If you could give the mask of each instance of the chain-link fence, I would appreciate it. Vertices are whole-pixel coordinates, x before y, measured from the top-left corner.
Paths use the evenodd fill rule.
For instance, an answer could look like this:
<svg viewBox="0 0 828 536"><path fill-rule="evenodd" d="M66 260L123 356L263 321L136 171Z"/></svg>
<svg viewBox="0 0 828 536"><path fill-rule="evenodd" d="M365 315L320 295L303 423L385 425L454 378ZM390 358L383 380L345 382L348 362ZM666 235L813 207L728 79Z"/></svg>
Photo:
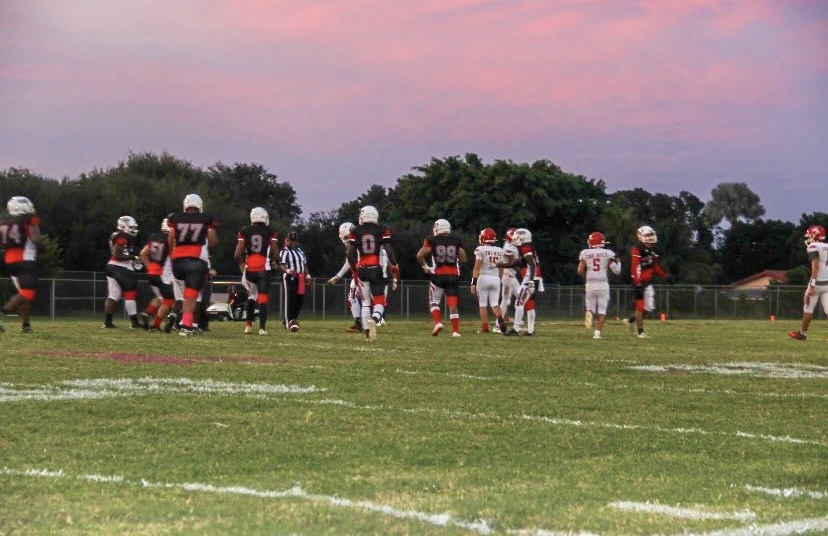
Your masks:
<svg viewBox="0 0 828 536"><path fill-rule="evenodd" d="M657 310L673 319L707 319L711 318L766 319L773 315L779 318L801 318L804 288L792 286L772 286L765 290L755 289L740 291L727 286L687 285L655 285ZM40 281L37 298L33 311L35 315L53 318L84 315L103 315L103 304L107 294L107 282L103 272L74 272L61 279L44 279ZM302 313L303 318L349 318L350 310L347 301L348 281L328 286L325 279L316 279L306 295ZM575 319L582 317L584 312L584 291L582 286L557 286L546 282L545 292L536 296L536 308L541 318ZM388 293L388 318L428 318L428 282L421 280L401 281L398 290ZM612 285L611 300L608 316L624 317L632 311L633 289L627 285ZM213 302L226 302L228 286L240 284L240 277L215 277L210 286ZM461 285L460 313L466 317L477 317L477 300L469 292L468 283ZM274 284L271 291L271 314L283 314L283 290L281 284ZM145 276L141 275L139 281L138 305L141 309L153 297ZM9 279L0 279L4 301L15 291Z"/></svg>

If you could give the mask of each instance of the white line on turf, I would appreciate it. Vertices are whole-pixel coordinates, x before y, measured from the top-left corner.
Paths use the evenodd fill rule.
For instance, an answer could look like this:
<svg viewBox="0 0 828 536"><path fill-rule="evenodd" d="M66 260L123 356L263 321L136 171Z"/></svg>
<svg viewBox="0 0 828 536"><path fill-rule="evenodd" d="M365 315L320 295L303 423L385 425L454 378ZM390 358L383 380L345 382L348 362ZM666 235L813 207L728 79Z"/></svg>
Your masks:
<svg viewBox="0 0 828 536"><path fill-rule="evenodd" d="M709 373L723 375L742 375L746 376L788 379L828 379L828 367L816 365L799 363L767 363L745 362L732 362L730 363L715 363L703 365L679 364L645 365L638 365L630 366L631 369L652 372L662 372L679 371L701 373Z"/></svg>
<svg viewBox="0 0 828 536"><path fill-rule="evenodd" d="M210 380L192 380L188 378L150 378L128 379L105 379L67 380L54 385L43 385L32 387L20 387L6 383L0 384L0 402L14 402L24 400L55 401L60 400L95 399L110 397L173 393L221 395L240 395L258 397L276 394L306 394L325 391L326 389L313 386L305 386L270 384L249 384L233 383Z"/></svg>
<svg viewBox="0 0 828 536"><path fill-rule="evenodd" d="M274 499L299 499L348 509L363 510L400 519L412 520L440 527L453 526L480 534L488 535L495 532L488 520L478 520L470 521L459 519L447 513L431 514L415 510L405 510L369 501L352 500L339 497L308 493L298 486L283 490L261 490L240 486L221 487L203 483L154 482L145 479L129 480L119 476L108 476L94 474L71 476L61 471L54 471L42 469L16 470L3 467L0 471L0 475L54 478L71 478L101 483L114 483L122 485L150 488L177 489L186 491L212 494L235 495Z"/></svg>
<svg viewBox="0 0 828 536"><path fill-rule="evenodd" d="M812 518L781 522L773 524L763 525L758 525L752 524L741 528L731 529L702 533L681 533L681 536L782 536L799 535L818 531L823 533L828 530L828 517L823 517L819 518Z"/></svg>
<svg viewBox="0 0 828 536"><path fill-rule="evenodd" d="M730 513L713 512L702 508L688 508L671 506L648 502L616 501L609 504L609 506L621 510L638 512L650 514L660 514L675 518L697 520L734 520L744 522L756 520L756 514L750 511Z"/></svg>
<svg viewBox="0 0 828 536"><path fill-rule="evenodd" d="M744 489L748 491L763 493L769 495L785 498L793 498L806 497L821 500L828 499L828 493L817 491L812 491L793 488L786 488L780 489L754 486L745 484Z"/></svg>

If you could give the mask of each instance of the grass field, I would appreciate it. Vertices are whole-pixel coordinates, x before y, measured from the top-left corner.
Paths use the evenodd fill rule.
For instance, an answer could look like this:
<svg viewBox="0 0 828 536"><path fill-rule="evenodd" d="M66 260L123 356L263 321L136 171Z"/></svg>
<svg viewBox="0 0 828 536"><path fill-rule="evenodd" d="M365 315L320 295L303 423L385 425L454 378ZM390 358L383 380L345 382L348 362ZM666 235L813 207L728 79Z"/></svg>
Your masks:
<svg viewBox="0 0 828 536"><path fill-rule="evenodd" d="M295 335L272 326L270 337L242 336L242 323L213 323L211 334L188 338L123 329L100 330L100 320L34 320L34 334L24 336L9 320L0 339L0 534L603 534L828 534L828 324L816 320L807 342L790 341L785 334L798 323L744 321L648 323L651 340L633 338L620 323L608 325L601 341L577 323L540 323L534 338L474 334L477 324L467 319L462 338L430 337L430 322L390 321L373 345L344 331L349 321L307 321Z"/></svg>

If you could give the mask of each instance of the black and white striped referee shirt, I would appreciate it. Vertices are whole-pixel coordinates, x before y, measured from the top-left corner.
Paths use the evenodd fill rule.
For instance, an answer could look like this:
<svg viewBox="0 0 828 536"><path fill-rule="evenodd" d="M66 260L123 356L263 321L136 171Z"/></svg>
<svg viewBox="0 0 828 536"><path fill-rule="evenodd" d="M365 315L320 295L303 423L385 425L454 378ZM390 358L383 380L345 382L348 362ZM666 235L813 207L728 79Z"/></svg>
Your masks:
<svg viewBox="0 0 828 536"><path fill-rule="evenodd" d="M305 255L301 247L285 247L280 252L280 263L294 274L305 273L307 264Z"/></svg>

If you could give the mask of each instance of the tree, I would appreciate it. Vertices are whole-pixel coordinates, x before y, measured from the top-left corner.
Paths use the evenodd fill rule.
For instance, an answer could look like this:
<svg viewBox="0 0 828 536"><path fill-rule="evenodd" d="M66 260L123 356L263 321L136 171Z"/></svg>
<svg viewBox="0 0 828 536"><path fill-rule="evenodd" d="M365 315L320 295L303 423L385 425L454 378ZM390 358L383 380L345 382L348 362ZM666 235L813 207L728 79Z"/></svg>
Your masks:
<svg viewBox="0 0 828 536"><path fill-rule="evenodd" d="M767 269L787 270L796 266L791 261L792 242L797 233L797 228L793 223L776 220L760 220L750 223L737 221L724 235L724 241L720 251L724 282L732 282ZM798 249L805 251L799 245Z"/></svg>
<svg viewBox="0 0 828 536"><path fill-rule="evenodd" d="M745 183L732 183L722 182L711 191L711 200L705 205L704 212L705 221L710 227L717 226L724 218L732 225L740 221L753 222L765 214L765 209L761 204L759 196L750 190Z"/></svg>

